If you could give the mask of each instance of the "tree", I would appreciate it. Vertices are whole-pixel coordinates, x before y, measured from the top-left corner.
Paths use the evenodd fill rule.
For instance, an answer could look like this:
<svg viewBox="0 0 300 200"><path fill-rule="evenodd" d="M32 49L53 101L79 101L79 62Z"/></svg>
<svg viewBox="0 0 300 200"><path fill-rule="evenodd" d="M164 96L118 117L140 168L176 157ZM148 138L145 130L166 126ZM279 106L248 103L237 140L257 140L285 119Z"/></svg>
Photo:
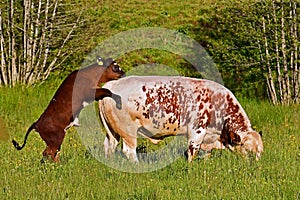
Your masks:
<svg viewBox="0 0 300 200"><path fill-rule="evenodd" d="M59 66L73 51L65 49L66 44L72 37L75 30L80 24L80 17L73 14L69 8L73 5L63 3L63 0L22 0L24 1L7 0L7 3L0 3L0 48L1 52L0 79L0 85L6 85L13 86L18 83L27 84L32 84L37 81L44 80L49 76L50 72Z"/></svg>
<svg viewBox="0 0 300 200"><path fill-rule="evenodd" d="M294 102L299 103L300 101L299 91L300 77L300 72L298 68L299 59L298 54L299 41L298 36L298 25L300 21L297 15L297 3L293 1L287 2L282 1L278 2L273 0L264 2L262 4L266 11L265 14L261 14L261 25L263 37L257 42L266 44L260 47L262 55L261 60L266 68L266 77L268 88L268 93L273 104L290 104Z"/></svg>
<svg viewBox="0 0 300 200"><path fill-rule="evenodd" d="M233 2L220 5L216 4L216 8L214 12L202 10L208 17L199 20L200 27L195 30L201 33L198 39L202 45L208 49L222 74L225 85L235 92L247 96L256 97L265 95L275 104L287 104L300 102L299 89L300 80L299 59L298 51L299 47L299 26L300 22L299 13L299 2L291 0L288 2L271 0L259 1L249 1L246 5L242 2ZM249 90L253 93L244 92Z"/></svg>

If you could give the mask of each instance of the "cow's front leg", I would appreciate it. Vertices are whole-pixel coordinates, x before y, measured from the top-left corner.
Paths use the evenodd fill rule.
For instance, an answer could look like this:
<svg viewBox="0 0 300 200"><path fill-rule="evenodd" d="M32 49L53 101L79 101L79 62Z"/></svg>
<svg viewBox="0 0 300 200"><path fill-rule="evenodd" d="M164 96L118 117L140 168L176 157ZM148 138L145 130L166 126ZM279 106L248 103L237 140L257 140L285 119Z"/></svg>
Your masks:
<svg viewBox="0 0 300 200"><path fill-rule="evenodd" d="M188 156L188 162L192 162L192 161L198 153L200 149L202 143L205 135L206 133L206 129L202 128L200 128L196 130L191 130L189 135L188 136L188 148L187 152Z"/></svg>
<svg viewBox="0 0 300 200"><path fill-rule="evenodd" d="M197 143L193 141L191 141L189 142L188 153L188 162L192 162L192 161L198 153L200 148L200 144Z"/></svg>

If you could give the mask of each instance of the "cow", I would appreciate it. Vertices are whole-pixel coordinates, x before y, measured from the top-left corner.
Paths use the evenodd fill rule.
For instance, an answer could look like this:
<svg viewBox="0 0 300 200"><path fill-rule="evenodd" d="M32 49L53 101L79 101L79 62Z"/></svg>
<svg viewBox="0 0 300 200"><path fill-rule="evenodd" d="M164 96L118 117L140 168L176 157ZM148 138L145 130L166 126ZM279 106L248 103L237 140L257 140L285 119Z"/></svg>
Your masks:
<svg viewBox="0 0 300 200"><path fill-rule="evenodd" d="M101 88L101 84L102 84L108 81L115 80L121 77L125 74L116 62L112 58L102 59L101 57L97 57L97 63L91 65L82 69L73 71L62 83L55 93L48 106L39 119L30 126L25 136L23 145L21 147L14 139L12 142L16 149L20 150L25 146L28 135L34 129L38 132L47 145L43 153L43 158L49 158L56 162L59 162L59 152L67 129L73 126L78 126L78 116L83 107L95 100L99 100L105 97L111 97L115 102L119 110L121 107L121 103L120 96L113 94L109 89Z"/></svg>
<svg viewBox="0 0 300 200"><path fill-rule="evenodd" d="M188 147L187 150L188 162L192 161L198 153L200 149L210 151L215 148L220 149L228 148L232 150L237 150L245 154L249 152L256 154L256 158L259 159L263 150L263 147L261 135L252 129L250 121L242 107L233 94L226 88L220 84L209 80L185 77L147 76L131 76L107 83L102 87L108 89L115 93L120 95L122 100L122 110L116 110L113 100L106 98L99 101L99 115L107 133L104 142L104 153L107 158L114 152L121 137L123 140L123 152L127 158L134 162L138 162L136 151L138 135L147 138L152 142L156 144L164 138L170 136L176 136L183 135L187 136Z"/></svg>

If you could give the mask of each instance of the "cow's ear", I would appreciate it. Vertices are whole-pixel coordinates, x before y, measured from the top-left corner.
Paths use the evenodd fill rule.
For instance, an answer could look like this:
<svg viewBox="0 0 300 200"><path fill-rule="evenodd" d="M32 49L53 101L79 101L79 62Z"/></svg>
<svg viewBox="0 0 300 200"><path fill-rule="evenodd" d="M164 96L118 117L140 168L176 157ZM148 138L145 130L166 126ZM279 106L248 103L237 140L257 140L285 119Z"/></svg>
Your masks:
<svg viewBox="0 0 300 200"><path fill-rule="evenodd" d="M103 59L99 56L96 57L97 61L96 59L98 65L102 66L104 64Z"/></svg>
<svg viewBox="0 0 300 200"><path fill-rule="evenodd" d="M259 131L259 134L262 138L262 131Z"/></svg>
<svg viewBox="0 0 300 200"><path fill-rule="evenodd" d="M232 131L229 132L230 138L233 144L237 144L241 142L241 140L240 136Z"/></svg>
<svg viewBox="0 0 300 200"><path fill-rule="evenodd" d="M241 139L239 135L238 134L234 135L236 136L235 139L236 139L235 143L237 144L241 143Z"/></svg>

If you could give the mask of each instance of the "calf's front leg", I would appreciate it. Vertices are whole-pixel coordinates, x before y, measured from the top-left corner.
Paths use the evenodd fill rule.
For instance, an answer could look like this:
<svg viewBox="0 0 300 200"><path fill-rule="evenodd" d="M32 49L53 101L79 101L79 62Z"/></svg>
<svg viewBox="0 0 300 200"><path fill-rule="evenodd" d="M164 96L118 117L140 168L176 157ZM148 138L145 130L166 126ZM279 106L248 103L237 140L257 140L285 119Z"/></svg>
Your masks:
<svg viewBox="0 0 300 200"><path fill-rule="evenodd" d="M120 111L122 108L122 104L121 97L118 95L113 93L109 90L105 88L98 88L97 90L96 88L95 96L95 100L101 100L106 97L110 97L115 101L116 105L116 106Z"/></svg>

